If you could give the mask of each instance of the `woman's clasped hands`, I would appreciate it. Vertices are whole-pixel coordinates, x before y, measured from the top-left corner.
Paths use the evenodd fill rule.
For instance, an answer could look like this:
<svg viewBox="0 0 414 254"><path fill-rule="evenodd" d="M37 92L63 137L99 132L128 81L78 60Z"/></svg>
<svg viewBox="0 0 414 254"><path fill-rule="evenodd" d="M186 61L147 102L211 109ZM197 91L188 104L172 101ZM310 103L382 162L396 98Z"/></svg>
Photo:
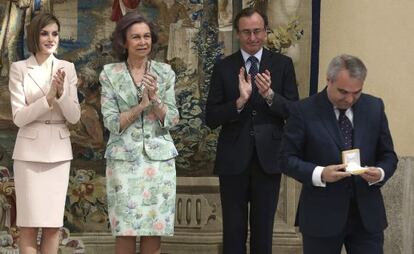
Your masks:
<svg viewBox="0 0 414 254"><path fill-rule="evenodd" d="M146 73L143 78L141 83L144 87L143 92L142 99L140 104L145 107L148 107L151 103L153 101L157 101L158 99L158 93L157 78L154 74Z"/></svg>
<svg viewBox="0 0 414 254"><path fill-rule="evenodd" d="M50 88L47 95L46 96L49 106L51 106L53 101L56 97L58 99L62 96L64 89L64 82L66 74L62 69L61 67L53 76Z"/></svg>

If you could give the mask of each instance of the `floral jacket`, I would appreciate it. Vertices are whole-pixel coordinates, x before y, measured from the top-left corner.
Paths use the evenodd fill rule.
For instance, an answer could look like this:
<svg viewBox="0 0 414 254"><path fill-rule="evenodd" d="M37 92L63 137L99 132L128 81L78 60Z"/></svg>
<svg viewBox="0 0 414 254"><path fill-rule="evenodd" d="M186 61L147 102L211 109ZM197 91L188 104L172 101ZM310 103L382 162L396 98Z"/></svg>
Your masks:
<svg viewBox="0 0 414 254"><path fill-rule="evenodd" d="M158 91L160 99L168 107L163 124L158 120L153 110L152 106L149 106L137 120L124 130L120 130L120 113L128 110L138 103L138 99L137 92L132 79L124 62L109 64L105 65L99 77L102 88L101 104L104 124L106 128L110 131L110 135L105 154L105 158L110 159L130 161L134 161L144 152L151 160L168 160L178 155L171 136L168 130L179 122L179 114L176 106L174 89L175 81L175 74L170 65L163 63L152 61L149 72L157 76Z"/></svg>

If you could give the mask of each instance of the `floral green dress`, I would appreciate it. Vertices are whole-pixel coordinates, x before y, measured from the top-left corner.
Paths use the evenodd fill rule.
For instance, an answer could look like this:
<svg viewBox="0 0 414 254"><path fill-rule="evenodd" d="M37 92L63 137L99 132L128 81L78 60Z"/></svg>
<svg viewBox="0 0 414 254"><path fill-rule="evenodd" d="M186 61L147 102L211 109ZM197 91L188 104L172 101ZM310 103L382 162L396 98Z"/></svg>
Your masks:
<svg viewBox="0 0 414 254"><path fill-rule="evenodd" d="M107 161L106 171L107 183L108 209L110 224L113 235L120 236L169 236L174 234L175 199L176 183L175 158L178 154L168 130L179 122L179 114L175 104L174 86L175 82L175 75L170 66L166 64L152 61L150 72L157 76L158 91L160 99L168 108L163 122L158 120L150 105L137 120L124 130L120 130L119 125L120 112L127 111L138 103L138 99L136 89L126 67L125 63L117 63L105 65L100 75L100 80L102 87L102 95L101 100L104 125L110 132L110 136L105 154Z"/></svg>

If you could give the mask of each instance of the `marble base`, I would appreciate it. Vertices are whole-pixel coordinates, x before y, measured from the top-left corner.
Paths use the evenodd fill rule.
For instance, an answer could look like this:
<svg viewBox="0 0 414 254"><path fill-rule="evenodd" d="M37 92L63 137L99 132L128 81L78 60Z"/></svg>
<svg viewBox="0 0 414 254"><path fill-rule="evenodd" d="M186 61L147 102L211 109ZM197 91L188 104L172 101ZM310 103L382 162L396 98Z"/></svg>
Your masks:
<svg viewBox="0 0 414 254"><path fill-rule="evenodd" d="M172 254L216 254L221 253L222 239L222 229L221 210L218 177L177 177L177 187L175 233L174 237L166 237L162 238L162 252ZM295 210L297 204L298 186L292 179L284 178L282 180L279 200L278 211L276 215L276 222L274 226L273 241L273 252L281 254L296 253L301 253L301 240L299 235L293 226ZM85 253L92 254L98 254L114 253L114 237L109 233L84 233L80 234L72 234L73 238L81 239L84 244L86 249Z"/></svg>
<svg viewBox="0 0 414 254"><path fill-rule="evenodd" d="M177 177L177 194L175 230L175 236L162 238L162 253L177 254L195 253L200 254L221 254L222 234L221 208L218 181L217 177ZM385 202L389 225L385 232L384 254L414 254L414 157L402 157L399 162L395 175L381 188ZM293 226L300 189L300 184L290 178L282 177L281 188L273 235L273 253L288 254L302 253L301 237L296 228ZM92 254L105 254L114 253L115 238L109 233L101 233L87 232L85 233L71 233L71 239L78 239L82 241L85 247L85 253ZM12 188L6 181L3 185L5 190Z"/></svg>

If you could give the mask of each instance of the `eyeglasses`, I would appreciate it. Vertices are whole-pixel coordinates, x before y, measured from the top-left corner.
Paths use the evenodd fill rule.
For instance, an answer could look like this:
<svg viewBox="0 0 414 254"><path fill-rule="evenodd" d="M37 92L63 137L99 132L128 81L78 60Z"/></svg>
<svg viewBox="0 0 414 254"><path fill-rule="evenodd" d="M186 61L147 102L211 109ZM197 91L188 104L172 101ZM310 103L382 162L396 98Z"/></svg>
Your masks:
<svg viewBox="0 0 414 254"><path fill-rule="evenodd" d="M262 28L263 29L256 28L258 29L248 30L250 29L245 29L240 31L241 34L246 37L250 37L253 33L254 36L258 36L259 35L266 30Z"/></svg>

